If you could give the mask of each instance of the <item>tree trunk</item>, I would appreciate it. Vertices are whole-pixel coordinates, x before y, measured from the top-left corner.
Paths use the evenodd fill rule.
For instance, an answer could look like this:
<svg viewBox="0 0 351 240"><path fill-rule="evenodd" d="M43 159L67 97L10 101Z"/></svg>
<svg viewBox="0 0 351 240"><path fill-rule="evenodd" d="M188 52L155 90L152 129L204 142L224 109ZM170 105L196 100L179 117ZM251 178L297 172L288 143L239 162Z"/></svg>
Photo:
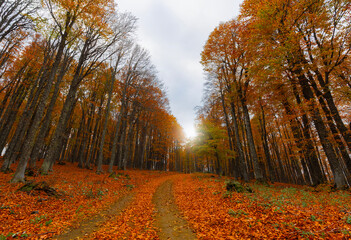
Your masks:
<svg viewBox="0 0 351 240"><path fill-rule="evenodd" d="M52 86L62 58L64 49L66 45L66 41L69 34L70 28L75 20L76 19L71 19L71 16L67 16L65 30L64 34L62 36L56 56L44 89L43 93L36 111L32 125L28 133L24 147L20 157L20 161L16 170L14 176L11 181L14 182L24 182L24 175L30 154L34 146L34 142L36 133L40 123L40 121L44 112L46 103L48 99L50 92Z"/></svg>
<svg viewBox="0 0 351 240"><path fill-rule="evenodd" d="M312 90L311 90L309 84L308 86L308 81L303 74L301 69L296 69L295 73L298 78L300 86L301 86L304 97L308 103L308 109L311 115L318 134L320 140L325 153L326 153L327 157L332 169L334 177L334 182L338 188L345 186L347 184L344 175L343 170L341 166L333 149L333 147L328 138L329 136L328 132L325 126L317 105L316 105Z"/></svg>
<svg viewBox="0 0 351 240"><path fill-rule="evenodd" d="M310 78L311 84L312 86L324 113L325 113L327 119L327 123L332 133L332 135L341 153L342 157L342 158L345 162L348 169L351 169L351 160L346 147L343 142L335 125L333 120L332 115L326 104L324 100L324 98L322 98L322 94L318 89L316 84L313 79ZM347 169L345 175L347 176L351 176L347 173Z"/></svg>
<svg viewBox="0 0 351 240"><path fill-rule="evenodd" d="M111 152L111 156L109 164L108 172L110 172L110 174L113 170L113 168L116 156L117 147L118 139L120 131L120 129L122 118L122 111L124 112L124 106L123 102L122 105L120 113L119 112L117 123L115 132L114 136L113 141Z"/></svg>
<svg viewBox="0 0 351 240"><path fill-rule="evenodd" d="M250 120L249 113L244 99L241 99L242 109L243 109L244 121L246 129L247 138L249 147L250 153L253 163L255 177L258 182L263 182L264 180L261 168L260 168L254 142Z"/></svg>
<svg viewBox="0 0 351 240"><path fill-rule="evenodd" d="M59 156L60 145L69 119L72 113L76 103L76 94L79 88L79 84L82 80L83 64L86 61L88 48L88 41L86 40L77 65L72 81L70 85L69 91L66 97L57 126L50 143L47 155L40 169L41 173L45 174L49 171L50 165L52 166L54 162Z"/></svg>
<svg viewBox="0 0 351 240"><path fill-rule="evenodd" d="M236 148L238 152L238 158L240 170L241 175L245 182L248 182L249 180L248 175L246 169L245 158L243 153L242 146L240 139L238 123L237 124L237 119L235 107L233 102L231 102L231 110L233 118L234 132L235 136Z"/></svg>
<svg viewBox="0 0 351 240"><path fill-rule="evenodd" d="M104 123L100 142L98 159L97 164L97 172L98 174L102 173L102 168L103 156L105 139L107 128L109 115L111 102L115 79L115 71L112 71L111 75L111 79L108 84L108 96L107 105L105 110Z"/></svg>
<svg viewBox="0 0 351 240"><path fill-rule="evenodd" d="M43 123L41 127L31 154L30 167L34 167L37 160L39 156L41 148L43 147L45 138L47 135L50 128L50 125L52 112L55 106L55 104L60 92L60 86L64 76L66 73L68 69L69 65L69 61L67 57L68 56L66 56L63 61L59 75L57 78L52 96L48 107L46 113Z"/></svg>
<svg viewBox="0 0 351 240"><path fill-rule="evenodd" d="M259 117L259 121L261 126L261 135L262 143L264 150L264 152L266 159L268 167L269 177L270 181L272 182L276 181L275 176L274 168L273 167L271 158L269 150L267 137L266 126L265 115L264 110L262 104L261 107L261 117Z"/></svg>
<svg viewBox="0 0 351 240"><path fill-rule="evenodd" d="M118 168L121 169L122 169L123 163L123 157L125 149L125 145L127 130L127 120L126 115L122 121L122 125L120 141L118 160Z"/></svg>
<svg viewBox="0 0 351 240"><path fill-rule="evenodd" d="M325 81L323 78L321 74L317 69L315 72L317 76L317 78L321 86L322 86L323 92L322 96L326 101L330 110L332 116L335 122L338 129L342 135L348 147L349 151L351 151L351 131L347 129L342 120L338 110L336 106L328 84L329 75L327 72L325 75Z"/></svg>
<svg viewBox="0 0 351 240"><path fill-rule="evenodd" d="M100 128L101 117L102 107L104 100L104 95L102 95L100 101L100 106L98 107L98 111L97 116L98 116L95 121L95 125L94 127L93 134L92 138L90 142L90 147L85 165L86 168L89 169L91 168L91 162L92 158L94 161L94 158L93 158L95 146L98 141L97 142L98 137L98 133ZM92 114L94 113L95 109L94 107L94 111L93 109Z"/></svg>

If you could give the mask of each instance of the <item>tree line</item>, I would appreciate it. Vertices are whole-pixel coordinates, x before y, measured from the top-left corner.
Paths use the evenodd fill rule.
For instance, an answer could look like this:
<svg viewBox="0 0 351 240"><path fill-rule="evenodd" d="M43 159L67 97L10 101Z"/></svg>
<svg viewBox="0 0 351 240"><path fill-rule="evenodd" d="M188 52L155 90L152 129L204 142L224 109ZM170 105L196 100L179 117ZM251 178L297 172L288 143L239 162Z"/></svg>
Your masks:
<svg viewBox="0 0 351 240"><path fill-rule="evenodd" d="M144 169L162 169L179 170L181 165L180 160L180 144L183 138L182 130L176 119L170 112L169 105L164 86L160 79L147 51L136 43L134 33L136 26L136 18L130 14L118 12L113 0L45 0L38 2L30 0L5 0L0 3L0 153L3 153L2 172L10 172L12 164L17 163L12 182L23 182L28 169L39 168L42 175L52 171L55 162L62 163L66 161L77 162L79 167L91 169L96 165L97 173L101 173L103 164L109 165L108 171L112 172L113 166L117 165L120 170L129 167ZM38 159L44 159L38 167Z"/></svg>
<svg viewBox="0 0 351 240"><path fill-rule="evenodd" d="M313 185L328 182L334 183L338 188L350 186L351 161L350 157L351 145L351 79L350 55L351 45L351 2L347 0L305 0L301 1L263 0L246 0L242 3L240 14L237 18L221 24L212 31L204 47L201 61L207 76L202 106L197 109L197 123L199 136L188 144L188 166L195 170L209 171L232 176L247 181L251 179Z"/></svg>

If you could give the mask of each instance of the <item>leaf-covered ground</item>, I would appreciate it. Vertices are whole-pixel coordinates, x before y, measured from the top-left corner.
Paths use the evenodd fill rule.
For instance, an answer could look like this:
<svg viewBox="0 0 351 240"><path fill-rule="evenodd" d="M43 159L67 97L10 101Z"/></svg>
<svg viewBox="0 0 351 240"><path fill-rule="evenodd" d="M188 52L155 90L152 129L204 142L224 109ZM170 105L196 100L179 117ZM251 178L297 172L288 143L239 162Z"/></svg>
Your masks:
<svg viewBox="0 0 351 240"><path fill-rule="evenodd" d="M90 218L109 206L123 196L137 190L148 181L158 180L160 176L165 176L169 174L159 172L137 171L117 171L117 175L111 178L108 173L98 175L93 171L78 168L70 164L63 166L55 166L55 170L52 174L45 176L27 177L27 180L35 180L36 182L45 181L52 187L56 188L56 190L64 195L60 197L48 196L46 193L33 191L30 194L16 190L24 184L9 184L12 174L6 174L0 173L0 239L12 236L18 238L44 239L52 237L63 232L68 228L74 228L78 226L80 222ZM145 189L145 193L149 193L150 189Z"/></svg>
<svg viewBox="0 0 351 240"><path fill-rule="evenodd" d="M350 192L341 191L329 192L327 187L314 189L309 187L291 186L280 184L269 186L250 184L255 193L239 193L225 191L225 179L206 174L195 174L178 180L175 185L175 191L176 201L190 225L196 231L198 239L316 239L351 239L351 197Z"/></svg>
<svg viewBox="0 0 351 240"><path fill-rule="evenodd" d="M327 187L313 188L280 184L269 186L250 184L254 193L239 193L227 191L224 186L227 179L208 174L193 174L189 175L154 171L117 171L117 174L111 177L107 173L98 175L91 171L68 164L64 166L56 166L55 172L47 176L28 177L28 180L45 181L59 192L60 196L49 196L45 193L33 191L30 194L16 190L24 184L9 184L12 175L0 173L0 239L46 239L50 238L69 239L70 230L91 224L91 231L87 234L82 233L79 239L168 239L164 235L169 231L183 229L188 228L183 220L179 220L180 213L186 220L198 239L340 239L351 239L351 200L349 191L332 191ZM128 197L128 202L115 211L110 211L120 201ZM163 218L159 214L166 214L162 207L162 203L168 209L172 209L172 214ZM184 222L179 227L175 222ZM97 219L89 224L89 219ZM169 221L169 223L163 223L159 221ZM174 199L171 193L173 188Z"/></svg>

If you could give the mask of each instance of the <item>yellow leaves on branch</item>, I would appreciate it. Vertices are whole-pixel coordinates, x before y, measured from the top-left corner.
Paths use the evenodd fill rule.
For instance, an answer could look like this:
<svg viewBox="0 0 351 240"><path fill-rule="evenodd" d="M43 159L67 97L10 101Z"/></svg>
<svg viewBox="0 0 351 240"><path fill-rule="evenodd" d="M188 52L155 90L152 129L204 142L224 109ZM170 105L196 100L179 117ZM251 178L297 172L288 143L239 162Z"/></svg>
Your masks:
<svg viewBox="0 0 351 240"><path fill-rule="evenodd" d="M109 23L111 22L116 11L115 4L113 0L43 0L43 5L50 9L55 17L55 22L60 24L64 27L67 17L75 18L76 26L72 28L79 32L81 28L85 27L90 28L100 29L102 35L106 37L112 33L111 27Z"/></svg>

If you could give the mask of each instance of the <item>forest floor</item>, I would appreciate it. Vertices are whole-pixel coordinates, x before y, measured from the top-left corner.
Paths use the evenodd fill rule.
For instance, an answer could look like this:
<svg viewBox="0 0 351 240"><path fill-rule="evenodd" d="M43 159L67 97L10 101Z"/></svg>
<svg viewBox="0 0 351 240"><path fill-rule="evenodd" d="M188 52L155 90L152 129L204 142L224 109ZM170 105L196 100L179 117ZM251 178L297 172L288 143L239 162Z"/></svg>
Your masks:
<svg viewBox="0 0 351 240"><path fill-rule="evenodd" d="M93 171L78 168L69 163L64 166L55 166L54 172L47 176L26 177L28 181L45 182L59 194L49 195L42 191L33 190L29 192L18 191L23 184L10 184L11 174L0 173L0 239L153 239L333 239L351 239L351 195L349 191L334 191L327 185L314 188L283 184L275 184L268 186L250 183L253 193L239 193L226 190L225 185L227 178L209 174L184 174L156 171L117 171L113 176L107 173L98 175Z"/></svg>

